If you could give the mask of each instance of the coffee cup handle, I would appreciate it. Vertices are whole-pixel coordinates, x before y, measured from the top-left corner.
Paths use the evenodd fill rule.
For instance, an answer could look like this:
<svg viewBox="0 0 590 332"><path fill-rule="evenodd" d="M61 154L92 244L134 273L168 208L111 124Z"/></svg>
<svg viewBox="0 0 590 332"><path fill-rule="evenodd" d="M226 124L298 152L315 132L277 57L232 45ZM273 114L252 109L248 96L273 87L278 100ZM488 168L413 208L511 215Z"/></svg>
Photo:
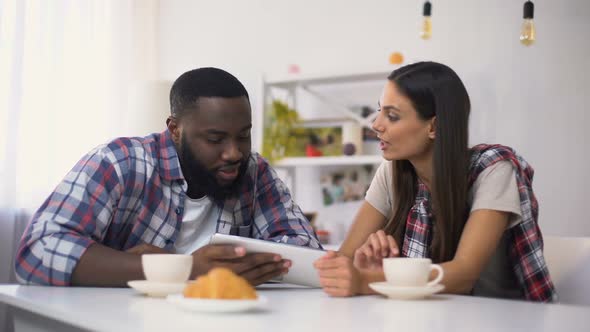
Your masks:
<svg viewBox="0 0 590 332"><path fill-rule="evenodd" d="M435 279L427 283L427 286L433 286L439 283L442 279L444 275L444 272L441 266L437 264L432 264L430 268L430 271L435 270L437 270L437 275Z"/></svg>

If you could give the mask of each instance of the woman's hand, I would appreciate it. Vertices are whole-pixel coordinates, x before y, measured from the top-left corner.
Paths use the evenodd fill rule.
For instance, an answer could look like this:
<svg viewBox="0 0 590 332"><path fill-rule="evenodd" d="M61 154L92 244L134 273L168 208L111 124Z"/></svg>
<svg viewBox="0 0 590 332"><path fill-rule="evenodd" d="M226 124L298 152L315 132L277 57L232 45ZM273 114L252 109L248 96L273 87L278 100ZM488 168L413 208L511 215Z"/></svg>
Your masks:
<svg viewBox="0 0 590 332"><path fill-rule="evenodd" d="M352 260L348 257L333 251L328 251L326 255L314 262L314 266L318 271L320 279L320 283L325 293L337 297L344 297L353 296L359 294L362 286L362 280L360 271L353 266Z"/></svg>
<svg viewBox="0 0 590 332"><path fill-rule="evenodd" d="M378 270L382 269L382 262L383 258L399 256L399 249L397 243L391 235L386 235L383 230L380 230L375 233L370 234L366 241L362 246L355 250L354 257L354 266L358 269Z"/></svg>

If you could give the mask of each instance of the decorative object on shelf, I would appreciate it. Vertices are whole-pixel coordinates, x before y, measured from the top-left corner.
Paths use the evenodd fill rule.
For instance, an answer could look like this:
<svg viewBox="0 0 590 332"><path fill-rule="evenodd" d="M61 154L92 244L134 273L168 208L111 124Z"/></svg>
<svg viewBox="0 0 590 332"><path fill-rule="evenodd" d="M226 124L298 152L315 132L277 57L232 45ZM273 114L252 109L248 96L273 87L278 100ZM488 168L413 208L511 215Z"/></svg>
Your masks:
<svg viewBox="0 0 590 332"><path fill-rule="evenodd" d="M321 144L322 143L320 139L315 133L311 133L308 138L309 138L309 140L305 148L305 155L309 157L316 157L323 156L323 152L320 150Z"/></svg>
<svg viewBox="0 0 590 332"><path fill-rule="evenodd" d="M338 156L342 156L342 135L343 131L341 126L315 127L306 127L303 121L299 120L287 128L287 125L282 126L280 133L265 127L265 133L263 155L268 159L274 162L286 157L311 157ZM267 135L270 131L276 135L268 139L273 141L267 141ZM275 141L277 139L283 140L281 142ZM284 145L284 149L280 148Z"/></svg>
<svg viewBox="0 0 590 332"><path fill-rule="evenodd" d="M401 64L404 62L404 58L402 54L399 52L394 52L390 54L389 59L389 63L397 65L397 64Z"/></svg>
<svg viewBox="0 0 590 332"><path fill-rule="evenodd" d="M306 156L310 157L331 156L336 156L341 155L343 131L341 127L334 126L324 127L315 127L307 128L300 126L296 128L292 129L290 135L294 140L294 146L289 152L285 154L285 157L295 157Z"/></svg>
<svg viewBox="0 0 590 332"><path fill-rule="evenodd" d="M293 155L294 151L297 147L297 143L295 137L290 135L299 123L299 117L297 111L291 108L285 103L277 100L273 100L268 112L266 116L262 154L265 157L272 163L281 158L287 155Z"/></svg>
<svg viewBox="0 0 590 332"><path fill-rule="evenodd" d="M337 170L325 170L321 172L320 181L324 206L346 202L362 200L370 184L376 170L375 165L366 165L342 168Z"/></svg>
<svg viewBox="0 0 590 332"><path fill-rule="evenodd" d="M423 7L423 19L421 27L420 36L422 39L427 40L431 38L432 32L431 14L432 8L430 1L425 1Z"/></svg>
<svg viewBox="0 0 590 332"><path fill-rule="evenodd" d="M342 142L348 144L348 147L343 147L343 153L348 156L356 154L363 154L362 148L363 126L357 122L353 121L349 121L342 124Z"/></svg>
<svg viewBox="0 0 590 332"><path fill-rule="evenodd" d="M356 148L354 143L345 143L343 147L343 154L349 156L351 156L355 154L356 152Z"/></svg>
<svg viewBox="0 0 590 332"><path fill-rule="evenodd" d="M532 1L525 1L523 8L523 19L524 19L521 30L520 37L520 41L523 45L528 46L532 45L536 39L536 35L535 26L533 21L534 13L534 5Z"/></svg>

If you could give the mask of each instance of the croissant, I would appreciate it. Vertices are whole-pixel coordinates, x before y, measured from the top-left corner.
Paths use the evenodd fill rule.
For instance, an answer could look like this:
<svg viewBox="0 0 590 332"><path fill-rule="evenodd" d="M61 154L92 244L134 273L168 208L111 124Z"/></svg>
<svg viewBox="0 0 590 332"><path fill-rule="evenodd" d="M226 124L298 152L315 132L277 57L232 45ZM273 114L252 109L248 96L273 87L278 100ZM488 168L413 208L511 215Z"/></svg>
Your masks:
<svg viewBox="0 0 590 332"><path fill-rule="evenodd" d="M206 275L198 277L195 282L188 284L185 288L183 293L185 297L190 298L228 299L256 299L257 295L255 290L247 281L230 270L225 268L214 268Z"/></svg>

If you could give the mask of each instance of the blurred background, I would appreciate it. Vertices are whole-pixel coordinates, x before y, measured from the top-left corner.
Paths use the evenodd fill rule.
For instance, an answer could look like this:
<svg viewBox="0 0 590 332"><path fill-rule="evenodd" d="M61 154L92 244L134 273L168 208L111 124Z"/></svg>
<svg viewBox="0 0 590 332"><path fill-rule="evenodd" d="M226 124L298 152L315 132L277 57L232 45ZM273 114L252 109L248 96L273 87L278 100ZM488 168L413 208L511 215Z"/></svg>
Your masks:
<svg viewBox="0 0 590 332"><path fill-rule="evenodd" d="M118 136L141 136L164 130L168 112L168 92L172 81L186 70L206 66L220 67L236 75L248 88L253 108L253 149L262 151L264 127L272 88L287 82L286 102L308 124L317 121L345 129L350 117L342 116L342 108L375 107L388 72L400 66L399 59L389 59L393 52L402 55L401 65L423 60L441 61L457 71L468 89L472 102L470 143L500 143L514 147L536 168L534 187L540 206L540 224L546 235L590 236L590 221L584 204L590 195L588 133L586 129L590 99L590 42L590 2L585 0L535 1L536 41L527 47L520 42L524 1L505 0L485 1L460 0L432 1L431 39L421 39L424 0L317 1L255 0L248 1L210 0L68 0L0 0L0 195L0 282L11 282L13 247L29 217L80 157L94 147ZM323 193L322 181L356 173L342 168L353 166L366 171L364 165L379 165L378 153L369 142L356 145L356 159L316 159L312 162L300 159L275 163L280 174L294 189L295 198L306 212L314 213L316 226L332 233L331 244L341 240L360 203L356 200L329 201ZM303 89L315 83L323 99Z"/></svg>

